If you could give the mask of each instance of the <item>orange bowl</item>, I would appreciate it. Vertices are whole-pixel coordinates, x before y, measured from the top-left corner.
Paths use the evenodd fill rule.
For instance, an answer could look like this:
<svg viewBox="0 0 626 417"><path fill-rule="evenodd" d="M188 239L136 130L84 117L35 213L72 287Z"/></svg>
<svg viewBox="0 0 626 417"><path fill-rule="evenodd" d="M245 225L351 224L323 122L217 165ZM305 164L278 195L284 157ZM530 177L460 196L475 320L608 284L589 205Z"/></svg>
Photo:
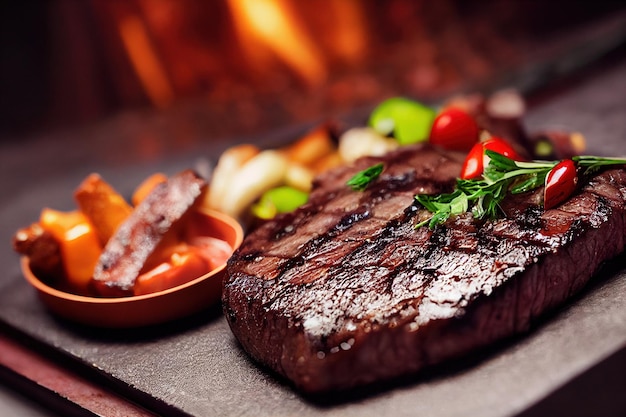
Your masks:
<svg viewBox="0 0 626 417"><path fill-rule="evenodd" d="M226 263L206 274L184 284L165 290L145 295L115 298L102 298L76 295L53 288L38 279L30 270L28 257L21 259L21 267L25 278L37 291L39 297L49 310L58 315L69 320L93 326L115 328L127 328L151 325L165 322L184 317L197 312L219 301L221 296L222 282L226 272ZM236 220L222 213L207 209L200 209L194 214L193 224L202 234L222 239L230 245L233 251L238 248L243 239L243 229Z"/></svg>

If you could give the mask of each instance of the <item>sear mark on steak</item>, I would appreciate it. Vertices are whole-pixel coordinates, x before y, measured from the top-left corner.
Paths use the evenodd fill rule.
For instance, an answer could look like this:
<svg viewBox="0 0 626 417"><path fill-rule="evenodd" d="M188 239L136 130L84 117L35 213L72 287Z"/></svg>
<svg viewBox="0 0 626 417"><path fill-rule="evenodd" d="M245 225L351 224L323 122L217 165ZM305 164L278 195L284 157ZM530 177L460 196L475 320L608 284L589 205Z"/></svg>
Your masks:
<svg viewBox="0 0 626 417"><path fill-rule="evenodd" d="M510 215L502 219L477 222L468 214L458 216L432 231L425 227L414 229L417 218L426 214L414 201L414 194L450 192L460 169L462 157L421 145L399 149L382 157L359 159L354 165L337 168L318 177L308 203L293 213L281 216L253 231L230 260L223 295L224 313L235 336L252 357L290 379L301 390L312 393L349 388L413 373L420 369L469 352L510 335L527 330L535 318L558 305L582 288L603 262L623 252L626 238L626 171L616 168L596 175L564 204L547 212L535 205L539 191L516 197L516 206L503 207ZM351 191L344 183L357 172L382 160L387 168L364 192Z"/></svg>

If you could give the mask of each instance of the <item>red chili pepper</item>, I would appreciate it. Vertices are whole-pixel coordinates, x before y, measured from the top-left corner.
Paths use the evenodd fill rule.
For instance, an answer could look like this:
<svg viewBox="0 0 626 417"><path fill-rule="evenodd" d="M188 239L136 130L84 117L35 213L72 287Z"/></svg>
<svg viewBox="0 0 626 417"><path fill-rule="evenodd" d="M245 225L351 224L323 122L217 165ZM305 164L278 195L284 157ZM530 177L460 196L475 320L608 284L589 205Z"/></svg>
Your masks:
<svg viewBox="0 0 626 417"><path fill-rule="evenodd" d="M461 173L461 179L471 179L483 175L484 167L488 165L490 159L485 154L485 150L491 150L514 160L519 160L523 159L519 155L509 143L502 139L497 137L492 137L492 138L474 145L468 154L464 162Z"/></svg>
<svg viewBox="0 0 626 417"><path fill-rule="evenodd" d="M478 141L479 129L477 124L471 115L460 109L451 107L442 111L435 119L432 126L429 138L430 143L450 150L467 151Z"/></svg>
<svg viewBox="0 0 626 417"><path fill-rule="evenodd" d="M546 177L544 192L544 208L547 210L555 207L564 201L573 193L576 188L578 180L575 163L572 160L568 159L562 161L552 168Z"/></svg>

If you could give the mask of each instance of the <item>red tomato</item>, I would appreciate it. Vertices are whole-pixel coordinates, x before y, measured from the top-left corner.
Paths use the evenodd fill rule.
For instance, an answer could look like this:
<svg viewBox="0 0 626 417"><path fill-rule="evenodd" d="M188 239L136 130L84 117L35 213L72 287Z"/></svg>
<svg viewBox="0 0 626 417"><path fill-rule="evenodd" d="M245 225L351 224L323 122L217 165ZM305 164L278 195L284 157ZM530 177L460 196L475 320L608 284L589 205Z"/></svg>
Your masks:
<svg viewBox="0 0 626 417"><path fill-rule="evenodd" d="M481 143L485 150L490 150L496 152L509 158L515 160L520 160L522 159L519 155L509 143L503 139L497 137L493 137Z"/></svg>
<svg viewBox="0 0 626 417"><path fill-rule="evenodd" d="M466 158L462 167L461 176L462 179L469 179L476 178L482 175L483 171L484 161L484 148L482 143L476 143L472 148L468 154Z"/></svg>
<svg viewBox="0 0 626 417"><path fill-rule="evenodd" d="M467 113L462 110L455 108L449 108L442 111L435 119L432 126L429 138L430 143L450 150L467 151L478 141L479 129L474 119Z"/></svg>
<svg viewBox="0 0 626 417"><path fill-rule="evenodd" d="M464 162L461 173L461 179L470 179L478 177L482 175L485 166L489 165L489 157L485 155L485 150L491 150L514 160L520 160L522 159L512 146L502 139L497 137L492 137L492 138L474 145L468 154Z"/></svg>
<svg viewBox="0 0 626 417"><path fill-rule="evenodd" d="M544 206L545 210L553 208L564 201L573 193L576 188L578 179L576 169L576 164L570 159L562 161L552 168L546 177L544 192Z"/></svg>

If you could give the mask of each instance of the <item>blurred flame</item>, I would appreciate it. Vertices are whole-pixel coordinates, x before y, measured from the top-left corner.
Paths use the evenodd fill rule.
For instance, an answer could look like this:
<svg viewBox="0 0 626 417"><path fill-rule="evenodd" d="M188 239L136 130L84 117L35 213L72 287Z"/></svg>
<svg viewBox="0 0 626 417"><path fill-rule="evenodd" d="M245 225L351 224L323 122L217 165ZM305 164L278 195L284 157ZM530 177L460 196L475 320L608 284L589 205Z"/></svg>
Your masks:
<svg viewBox="0 0 626 417"><path fill-rule="evenodd" d="M320 54L315 45L303 30L301 25L297 24L297 18L290 8L288 3L282 0L229 0L229 4L237 31L244 49L253 63L257 64L263 63L268 67L268 56L263 51L258 49L260 45L267 48L281 59L295 71L311 86L318 85L326 79L327 71Z"/></svg>
<svg viewBox="0 0 626 417"><path fill-rule="evenodd" d="M364 57L367 45L365 29L366 25L362 7L360 0L333 0L329 5L336 22L333 40L333 45L336 53L351 62L355 62Z"/></svg>
<svg viewBox="0 0 626 417"><path fill-rule="evenodd" d="M338 62L358 65L367 54L368 36L364 5L358 0L328 0L312 3L301 3L288 0L227 0L222 8L233 20L225 21L205 32L203 26L213 24L209 22L199 23L208 15L201 14L199 18L194 12L205 13L212 8L200 8L193 0L128 0L124 2L99 3L105 12L112 14L123 50L131 65L144 93L154 105L162 107L173 101L175 96L206 87L206 80L219 74L223 77L232 68L242 68L245 77L252 77L255 82L265 83L283 64L302 80L303 84L311 88L319 87L327 81L332 65ZM206 35L232 29L236 35L237 41L218 46ZM247 65L240 65L242 56Z"/></svg>
<svg viewBox="0 0 626 417"><path fill-rule="evenodd" d="M159 59L156 51L151 41L147 27L139 17L129 14L119 20L119 30L123 44L126 50L132 64L148 96L155 105L162 107L171 102L174 96L173 89L169 81L166 73Z"/></svg>

